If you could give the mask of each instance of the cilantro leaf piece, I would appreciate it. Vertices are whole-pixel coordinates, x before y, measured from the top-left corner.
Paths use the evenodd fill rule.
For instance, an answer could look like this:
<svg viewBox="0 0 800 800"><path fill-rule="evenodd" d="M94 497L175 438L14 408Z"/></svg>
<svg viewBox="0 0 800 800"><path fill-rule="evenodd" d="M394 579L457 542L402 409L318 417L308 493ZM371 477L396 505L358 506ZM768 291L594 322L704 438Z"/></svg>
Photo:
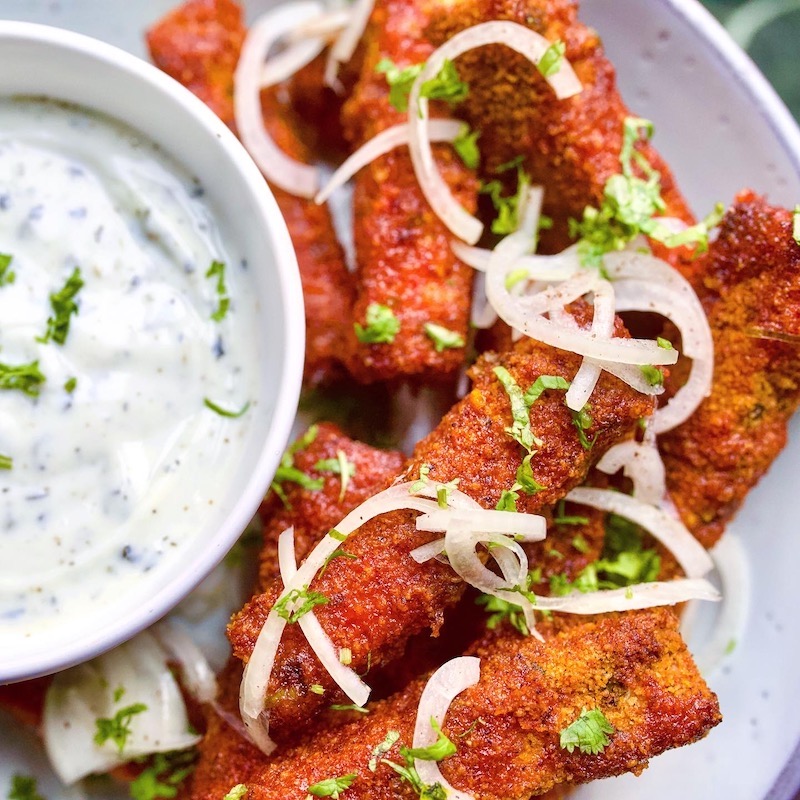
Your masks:
<svg viewBox="0 0 800 800"><path fill-rule="evenodd" d="M519 486L519 488L527 494L531 495L546 488L535 480L531 465L531 454L527 454L524 458L519 468L517 469L515 486Z"/></svg>
<svg viewBox="0 0 800 800"><path fill-rule="evenodd" d="M77 378L73 376L67 379L63 386L64 390L69 394L73 393L77 385Z"/></svg>
<svg viewBox="0 0 800 800"><path fill-rule="evenodd" d="M375 70L379 73L383 73L390 88L389 95L389 102L398 112L405 113L408 109L408 96L415 80L423 68L424 64L415 64L401 69L395 65L391 59L383 58L377 64Z"/></svg>
<svg viewBox="0 0 800 800"><path fill-rule="evenodd" d="M475 601L477 605L483 606L489 616L486 623L488 629L493 630L505 620L516 630L524 636L530 635L521 607L501 598L486 594L481 594Z"/></svg>
<svg viewBox="0 0 800 800"><path fill-rule="evenodd" d="M592 448L595 442L596 438L591 440L587 437L586 432L593 424L593 419L590 412L590 407L588 403L579 411L572 411L572 421L577 430L579 440L583 448L588 451Z"/></svg>
<svg viewBox="0 0 800 800"><path fill-rule="evenodd" d="M341 557L351 560L357 560L358 558L355 554L349 553L339 547L327 556L318 574L320 578L323 575L331 561Z"/></svg>
<svg viewBox="0 0 800 800"><path fill-rule="evenodd" d="M584 537L580 534L579 534L572 538L572 546L579 552L584 555L590 553L590 547L588 543Z"/></svg>
<svg viewBox="0 0 800 800"><path fill-rule="evenodd" d="M146 758L148 765L129 785L129 793L132 800L151 800L164 799L168 800L177 796L179 785L193 772L197 755L196 750L191 749L184 751L174 751L166 753L158 753Z"/></svg>
<svg viewBox="0 0 800 800"><path fill-rule="evenodd" d="M353 782L357 777L357 773L349 773L339 777L326 779L308 787L308 793L317 797L330 797L334 800L338 800L340 794L350 787Z"/></svg>
<svg viewBox="0 0 800 800"><path fill-rule="evenodd" d="M509 490L502 490L501 495L496 505L495 510L511 512L516 512L517 510L516 504L519 499L519 492L513 487Z"/></svg>
<svg viewBox="0 0 800 800"><path fill-rule="evenodd" d="M389 343L393 342L401 327L400 322L389 307L378 303L372 303L367 307L364 326L354 322L354 328L358 341L362 343L373 344Z"/></svg>
<svg viewBox="0 0 800 800"><path fill-rule="evenodd" d="M334 711L352 711L364 715L370 714L370 709L354 704L333 704L328 707Z"/></svg>
<svg viewBox="0 0 800 800"><path fill-rule="evenodd" d="M443 733L440 726L435 717L431 717L430 723L432 728L437 735L435 742L425 747L413 748L404 748L403 751L405 756L415 759L438 762L456 753L457 749L453 742Z"/></svg>
<svg viewBox="0 0 800 800"><path fill-rule="evenodd" d="M464 338L458 333L435 323L427 322L424 326L425 333L434 344L436 352L440 353L447 349L452 349L464 347L465 343Z"/></svg>
<svg viewBox="0 0 800 800"><path fill-rule="evenodd" d="M565 515L565 502L563 499L558 503L553 520L553 523L557 525L588 525L590 521L588 517L575 515Z"/></svg>
<svg viewBox="0 0 800 800"><path fill-rule="evenodd" d="M0 470L11 470L13 467L13 461L12 457L0 454Z"/></svg>
<svg viewBox="0 0 800 800"><path fill-rule="evenodd" d="M11 786L7 795L8 800L45 800L37 791L37 779L32 776L28 776L20 774L13 774L11 781Z"/></svg>
<svg viewBox="0 0 800 800"><path fill-rule="evenodd" d="M666 349L675 349L671 342L667 339L659 336L656 340L659 348Z"/></svg>
<svg viewBox="0 0 800 800"><path fill-rule="evenodd" d="M45 343L51 340L61 345L65 343L69 330L71 317L79 312L79 308L74 299L84 285L79 268L75 267L72 273L62 288L56 292L50 294L50 303L53 314L47 321L47 329L43 337L37 337L37 341Z"/></svg>
<svg viewBox="0 0 800 800"><path fill-rule="evenodd" d="M458 477L446 483L437 484L436 489L438 507L445 509L448 507L450 496L457 486L460 481Z"/></svg>
<svg viewBox="0 0 800 800"><path fill-rule="evenodd" d="M135 703L117 711L113 718L96 718L96 731L93 741L99 746L110 740L115 744L120 755L123 753L126 742L131 732L131 722L133 717L147 710L147 706L142 703Z"/></svg>
<svg viewBox="0 0 800 800"><path fill-rule="evenodd" d="M546 78L556 74L561 70L566 49L565 43L561 40L555 40L546 50L537 63L537 68L541 75Z"/></svg>
<svg viewBox="0 0 800 800"><path fill-rule="evenodd" d="M420 96L434 100L443 100L453 105L464 101L469 93L469 87L467 83L461 80L455 64L450 59L445 59L441 69L434 77L424 82L420 89Z"/></svg>
<svg viewBox="0 0 800 800"><path fill-rule="evenodd" d="M540 375L524 395L525 404L529 407L539 399L545 390L569 390L571 383L561 376L547 375Z"/></svg>
<svg viewBox="0 0 800 800"><path fill-rule="evenodd" d="M349 479L356 474L356 467L354 463L349 461L343 450L338 449L336 459L323 459L317 462L314 466L315 470L323 472L331 472L335 474L339 474L341 479L341 487L339 497L339 502L342 502L349 484Z"/></svg>
<svg viewBox="0 0 800 800"><path fill-rule="evenodd" d="M319 592L309 591L308 586L305 586L301 589L296 589L292 590L284 597L274 604L274 609L278 615L290 624L294 624L303 616L317 606L326 604L330 601L325 595ZM291 611L289 606L299 602L300 606Z"/></svg>
<svg viewBox="0 0 800 800"><path fill-rule="evenodd" d="M373 772L377 770L378 763L384 756L400 738L400 733L395 730L389 730L384 740L374 747L368 764L368 768Z"/></svg>
<svg viewBox="0 0 800 800"><path fill-rule="evenodd" d="M657 367L650 365L641 365L640 369L647 383L651 386L663 386L664 378L662 371Z"/></svg>
<svg viewBox="0 0 800 800"><path fill-rule="evenodd" d="M241 800L246 796L248 789L246 785L241 783L232 787L226 794L222 800Z"/></svg>
<svg viewBox="0 0 800 800"><path fill-rule="evenodd" d="M517 230L519 222L518 213L522 199L530 184L530 178L521 167L517 167L517 188L515 194L508 196L503 195L504 186L498 179L481 183L479 190L480 194L487 194L490 198L497 214L491 225L492 232L501 235L510 234Z"/></svg>
<svg viewBox="0 0 800 800"><path fill-rule="evenodd" d="M226 315L230 306L230 299L228 295L225 280L225 272L226 266L222 261L213 260L205 275L206 278L216 278L216 290L218 302L216 310L211 315L211 319L217 322L221 321Z"/></svg>
<svg viewBox="0 0 800 800"><path fill-rule="evenodd" d="M428 464L421 464L419 471L419 479L415 482L412 485L409 489L409 494L416 494L424 490L427 486L429 482L428 477L432 466Z"/></svg>
<svg viewBox="0 0 800 800"><path fill-rule="evenodd" d="M8 285L14 283L16 276L15 272L10 270L9 268L13 260L13 255L0 253L0 286Z"/></svg>
<svg viewBox="0 0 800 800"><path fill-rule="evenodd" d="M456 747L443 733L437 721L432 716L431 724L437 735L437 739L432 745L422 748L416 748L400 747L400 754L406 764L401 765L385 758L380 759L380 763L384 763L391 767L404 780L408 782L417 793L421 800L446 800L447 794L443 787L438 783L427 785L423 783L415 767L415 760L440 761L456 752Z"/></svg>
<svg viewBox="0 0 800 800"><path fill-rule="evenodd" d="M463 123L460 128L457 136L453 143L453 147L465 165L470 169L477 169L480 163L480 152L477 141L480 136L480 132L471 130L468 124Z"/></svg>
<svg viewBox="0 0 800 800"><path fill-rule="evenodd" d="M228 410L220 406L208 398L204 398L203 402L205 406L219 415L228 418L238 418L244 415L250 407L250 401L245 402L241 409L234 411Z"/></svg>
<svg viewBox="0 0 800 800"><path fill-rule="evenodd" d="M317 491L323 488L324 482L323 478L314 479L294 466L294 454L306 449L315 441L318 434L318 425L311 425L304 435L292 444L283 455L270 487L281 500L286 508L291 508L282 485L287 482L295 483L308 491Z"/></svg>
<svg viewBox="0 0 800 800"><path fill-rule="evenodd" d="M560 732L560 747L571 753L577 748L583 753L595 755L602 753L605 747L610 744L609 734L614 734L615 730L600 709L593 709L589 711L584 708L577 720L576 720Z"/></svg>
<svg viewBox="0 0 800 800"><path fill-rule="evenodd" d="M503 386L509 398L512 413L513 425L505 429L505 432L526 449L531 454L534 448L541 446L542 442L533 433L530 426L529 406L525 401L525 396L514 378L505 367L497 366L492 370Z"/></svg>

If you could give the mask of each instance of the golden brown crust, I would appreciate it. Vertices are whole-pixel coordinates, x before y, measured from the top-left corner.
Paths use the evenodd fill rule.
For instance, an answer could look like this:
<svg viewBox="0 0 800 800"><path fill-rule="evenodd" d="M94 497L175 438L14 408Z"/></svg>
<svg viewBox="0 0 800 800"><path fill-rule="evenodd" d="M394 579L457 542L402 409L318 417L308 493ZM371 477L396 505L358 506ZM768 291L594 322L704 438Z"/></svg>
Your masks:
<svg viewBox="0 0 800 800"><path fill-rule="evenodd" d="M720 720L716 698L701 680L678 633L676 619L669 610L657 609L591 620L551 632L546 646L530 637L500 636L476 653L481 657L481 682L456 697L445 720L444 731L456 744L459 752L441 763L442 774L455 786L482 800L526 800L564 781L582 782L645 768L648 759L669 748L696 741ZM371 704L371 714L337 730L319 732L312 740L287 751L251 774L248 784L249 796L256 800L287 800L305 797L308 786L330 777L358 773L347 794L353 800L384 800L416 797L416 793L384 764L372 772L367 767L374 747L393 729L402 737L386 756L400 762L399 744L410 744L423 678L387 701ZM615 728L610 744L601 755L569 753L559 746L560 731L576 719L583 709L600 708Z"/></svg>
<svg viewBox="0 0 800 800"><path fill-rule="evenodd" d="M668 489L687 527L709 548L719 537L749 491L765 473L786 442L786 425L800 402L800 248L792 238L791 212L768 205L763 199L748 192L740 196L723 221L718 238L707 256L699 260L695 285L708 314L716 355L712 392L685 424L659 438L659 446L665 463Z"/></svg>

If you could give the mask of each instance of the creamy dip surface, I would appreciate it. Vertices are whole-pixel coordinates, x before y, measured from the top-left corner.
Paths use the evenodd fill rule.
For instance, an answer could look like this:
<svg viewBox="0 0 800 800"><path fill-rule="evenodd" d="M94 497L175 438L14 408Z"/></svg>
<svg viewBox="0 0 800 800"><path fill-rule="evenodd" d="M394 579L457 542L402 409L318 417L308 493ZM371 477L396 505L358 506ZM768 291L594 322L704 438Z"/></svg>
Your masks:
<svg viewBox="0 0 800 800"><path fill-rule="evenodd" d="M204 198L203 187L141 134L98 114L45 100L0 98L0 252L7 267L0 274L0 655L22 637L36 636L99 603L111 603L156 566L178 557L227 492L257 407L258 347L253 338L257 302L245 261L229 248ZM23 366L25 393L13 376ZM29 380L37 370L45 380Z"/></svg>

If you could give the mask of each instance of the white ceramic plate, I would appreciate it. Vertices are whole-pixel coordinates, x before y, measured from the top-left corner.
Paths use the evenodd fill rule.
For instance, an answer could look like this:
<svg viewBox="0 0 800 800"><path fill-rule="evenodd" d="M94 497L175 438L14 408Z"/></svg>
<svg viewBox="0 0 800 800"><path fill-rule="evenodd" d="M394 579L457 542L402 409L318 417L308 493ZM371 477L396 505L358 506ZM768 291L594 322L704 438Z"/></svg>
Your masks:
<svg viewBox="0 0 800 800"><path fill-rule="evenodd" d="M729 201L737 190L749 186L768 195L770 200L792 207L800 198L800 132L765 80L701 6L692 0L584 0L584 17L603 34L609 54L618 68L620 85L631 108L656 122L656 144L677 173L680 185L698 212L705 212L717 200ZM800 424L794 423L789 447L749 499L733 527L746 546L754 589L745 631L734 651L708 680L720 698L725 721L702 743L658 758L640 779L629 777L597 783L579 790L579 798L626 800L790 800L800 784L800 690L797 683L797 665L800 661L800 617L795 610L796 565L800 559L800 541L794 497L800 472ZM0 0L0 16L58 24L95 35L139 54L144 52L141 31L175 4L175 0L103 0ZM0 719L0 797L13 771L48 774L32 740ZM42 788L50 800L77 796L57 792L55 784L43 776ZM270 4L268 0L249 0L250 13Z"/></svg>

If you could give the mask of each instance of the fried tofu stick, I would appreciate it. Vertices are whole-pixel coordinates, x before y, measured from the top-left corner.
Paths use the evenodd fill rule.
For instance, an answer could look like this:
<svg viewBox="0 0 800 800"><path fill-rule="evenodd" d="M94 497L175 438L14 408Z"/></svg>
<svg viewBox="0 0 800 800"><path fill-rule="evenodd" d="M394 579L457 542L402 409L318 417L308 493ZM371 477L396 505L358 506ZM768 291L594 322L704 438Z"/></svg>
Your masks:
<svg viewBox="0 0 800 800"><path fill-rule="evenodd" d="M310 588L326 596L329 602L314 609L323 627L338 648L350 648L353 669L362 674L399 656L412 635L428 630L438 633L446 609L459 601L465 586L447 566L434 560L420 565L407 555L413 549L432 540L436 534L416 530L414 511L397 511L371 520L347 538L347 550L358 557L357 561L334 560ZM530 387L540 375L573 376L579 365L579 357L523 339L510 354L484 356L472 370L473 390L447 414L438 428L419 444L401 478L415 480L424 464L430 465L430 480L444 482L459 478L459 488L486 508L494 508L503 492L513 486L524 451L506 432L512 421L508 396L492 369L503 365L522 388ZM589 451L582 446L561 392L546 392L530 409L530 425L544 442L530 462L534 477L545 489L531 495L520 494L518 510L533 514L558 501L570 488L582 482L591 464L613 443L631 433L638 419L652 412L652 400L634 392L606 374L593 395L591 428L585 433L595 442ZM342 698L330 676L315 659L297 626L286 626L268 691L272 730L279 741L306 723L323 707ZM236 656L247 661L268 613L282 590L278 582L246 606L232 621L228 632ZM308 689L315 683L325 688L324 698Z"/></svg>
<svg viewBox="0 0 800 800"><path fill-rule="evenodd" d="M458 111L480 134L483 173L491 174L501 165L522 154L526 156L524 167L534 183L545 186L544 211L554 219L554 229L542 233L542 251L554 253L570 244L567 223L569 217L580 218L586 204L600 205L606 180L619 172L624 120L631 115L618 92L614 68L605 55L597 32L578 21L578 4L572 0L461 0L457 4L439 0L425 34L438 45L466 27L491 20L509 20L526 26L553 42L560 40L566 44L565 57L570 61L584 88L571 99L559 100L533 65L504 46L491 46L472 51L456 60L460 77L468 83L471 92ZM639 145L640 151L661 175L662 193L666 206L665 215L692 222L693 215L677 187L667 164L648 143ZM657 253L676 265L687 255L683 249ZM688 259L679 266L689 270L692 264Z"/></svg>
<svg viewBox="0 0 800 800"><path fill-rule="evenodd" d="M443 731L457 745L457 753L439 764L444 777L454 786L473 795L478 800L525 800L565 781L582 782L643 769L650 758L670 748L700 740L720 719L717 701L699 675L678 633L676 617L667 609L654 609L592 620L549 631L546 645L530 637L498 636L475 651L482 658L480 683L455 697L444 722ZM370 714L347 726L318 733L314 738L262 765L246 782L251 800L286 800L306 798L309 787L323 780L353 773L357 776L345 794L351 800L385 800L419 796L387 764L378 764L374 772L367 767L374 750L393 729L401 738L384 756L400 763L399 745L410 745L421 691L426 681L423 677L389 700L372 704ZM560 747L560 732L578 718L583 709L600 709L615 729L609 745L598 755L567 750Z"/></svg>
<svg viewBox="0 0 800 800"><path fill-rule="evenodd" d="M306 318L306 357L304 380L306 387L329 382L342 373L342 361L346 359L352 333L349 316L354 300L353 278L347 269L328 209L272 186L273 193L286 222L297 256L304 295ZM240 6L232 0L188 0L150 29L147 34L147 42L153 62L204 100L230 128L235 128L233 99L234 73L246 32ZM297 123L288 105L280 101L277 90L262 91L263 118L267 129L282 150L297 160L308 162L313 159L298 133Z"/></svg>
<svg viewBox="0 0 800 800"><path fill-rule="evenodd" d="M294 466L312 478L325 477L325 482L321 489L310 489L296 483L284 484L286 504L272 491L259 512L266 522L263 532L264 542L260 557L259 582L262 586L278 577L277 543L280 533L290 526L294 526L297 557L304 558L317 542L347 513L381 488L401 467L403 459L400 453L380 450L350 439L331 423L320 423L313 440L294 454ZM199 758L186 796L195 799L221 800L234 784L246 782L252 772L264 764L265 756L219 714L219 710L230 719L238 719L238 700L242 671L242 663L233 657L218 677L219 695L216 708L207 708L207 730L198 748ZM339 452L356 468L347 485L347 490L340 499L341 481L339 476L315 470L315 464L328 459L337 459Z"/></svg>
<svg viewBox="0 0 800 800"><path fill-rule="evenodd" d="M429 323L441 326L467 340L473 271L454 256L450 246L452 235L431 210L416 179L407 147L400 147L373 162L358 173L354 187L354 237L358 270L358 293L354 313L355 321L364 327L368 310L374 303L389 307L401 325L392 342L374 344L357 341L350 370L360 381L368 382L398 378L418 378L436 382L453 376L464 360L464 345L439 348L424 327ZM381 59L388 58L401 67L425 61L434 48L425 41L424 33L430 3L405 0L377 0L364 41L364 59L359 80L343 109L344 132L355 148L390 126L405 122L408 118L390 105L386 77L375 70ZM433 150L441 173L463 206L473 213L476 206L477 182L450 147L438 144Z"/></svg>
<svg viewBox="0 0 800 800"><path fill-rule="evenodd" d="M696 288L708 315L714 341L716 359L711 393L687 422L658 439L666 470L668 491L685 524L707 548L715 543L751 488L759 481L786 443L788 421L800 403L800 246L793 240L791 212L770 205L752 193L742 193L724 218L718 237L705 257L699 259Z"/></svg>

